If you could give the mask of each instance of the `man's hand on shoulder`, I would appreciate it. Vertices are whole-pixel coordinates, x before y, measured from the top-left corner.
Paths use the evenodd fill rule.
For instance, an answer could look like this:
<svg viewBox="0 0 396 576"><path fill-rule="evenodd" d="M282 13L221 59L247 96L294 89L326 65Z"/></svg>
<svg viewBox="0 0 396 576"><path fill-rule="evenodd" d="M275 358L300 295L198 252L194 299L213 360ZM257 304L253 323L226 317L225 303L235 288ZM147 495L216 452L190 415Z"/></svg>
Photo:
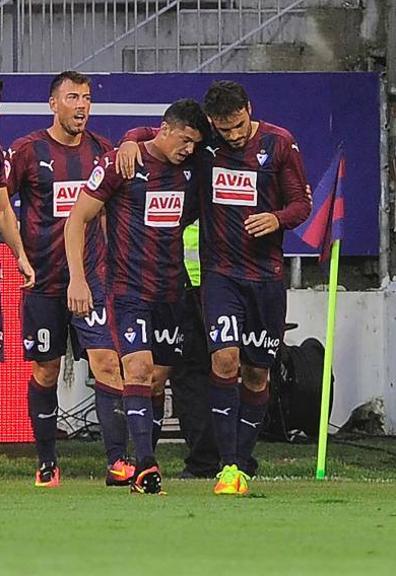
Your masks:
<svg viewBox="0 0 396 576"><path fill-rule="evenodd" d="M139 147L137 143L132 141L127 141L122 143L117 151L116 158L116 173L119 174L121 173L122 177L129 180L133 178L135 173L135 169L136 161L141 167L143 164L141 153Z"/></svg>

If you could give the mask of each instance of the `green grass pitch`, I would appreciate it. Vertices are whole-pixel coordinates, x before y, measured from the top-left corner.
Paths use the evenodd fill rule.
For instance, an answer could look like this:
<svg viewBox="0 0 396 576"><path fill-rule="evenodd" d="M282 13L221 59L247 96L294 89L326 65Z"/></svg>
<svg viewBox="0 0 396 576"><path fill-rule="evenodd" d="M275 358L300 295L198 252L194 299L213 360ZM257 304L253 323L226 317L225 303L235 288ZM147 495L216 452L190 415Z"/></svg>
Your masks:
<svg viewBox="0 0 396 576"><path fill-rule="evenodd" d="M60 443L64 476L61 487L53 490L35 489L33 485L34 458L32 447L0 447L0 576L103 576L107 575L226 576L257 575L280 576L393 576L396 572L396 460L392 443L375 444L371 452L349 447L329 446L330 480L313 481L315 446L260 445L258 451L264 479L252 481L250 495L243 497L213 496L213 481L201 480L183 481L172 478L182 465L183 447L160 448L159 457L165 472L164 485L168 496L131 495L127 488L105 488L103 480L104 463L101 444Z"/></svg>

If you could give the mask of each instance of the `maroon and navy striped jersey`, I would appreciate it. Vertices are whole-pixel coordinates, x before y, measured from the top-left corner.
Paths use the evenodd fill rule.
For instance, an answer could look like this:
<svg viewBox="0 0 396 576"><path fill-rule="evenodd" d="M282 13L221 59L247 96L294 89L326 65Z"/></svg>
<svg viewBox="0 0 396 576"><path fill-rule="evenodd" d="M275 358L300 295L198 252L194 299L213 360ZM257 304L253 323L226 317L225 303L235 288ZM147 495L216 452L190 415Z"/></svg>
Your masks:
<svg viewBox="0 0 396 576"><path fill-rule="evenodd" d="M232 149L220 136L214 136L212 140L200 145L195 156L197 172L199 176L200 216L200 255L202 272L210 271L242 279L255 281L283 278L283 230L295 228L308 217L311 207L305 188L306 180L302 159L297 145L292 135L284 128L260 121L257 132L241 150ZM249 215L268 211L276 215L281 226L278 231L259 238L252 237L246 232L244 222ZM129 140L143 141L153 137L158 131L154 128L145 127L130 130L124 135L122 142Z"/></svg>
<svg viewBox="0 0 396 576"><path fill-rule="evenodd" d="M210 271L237 278L254 281L282 278L283 270L283 230L294 228L308 217L310 210L310 202L305 190L306 180L303 165L298 147L290 133L285 129L261 121L256 133L242 150L233 149L219 137L201 147L198 157L200 182L200 229L204 235L201 244L201 263L203 272ZM277 215L281 228L273 233L257 238L252 237L246 232L244 222L251 214L269 212Z"/></svg>
<svg viewBox="0 0 396 576"><path fill-rule="evenodd" d="M6 181L5 161L4 154L2 147L0 145L0 188L6 187L7 182Z"/></svg>
<svg viewBox="0 0 396 576"><path fill-rule="evenodd" d="M182 234L185 223L185 219L189 217L191 207L197 198L195 175L188 160L179 166L160 161L148 153L144 144L140 144L144 167L137 166L134 178L128 182L115 172L115 151L105 154L93 171L85 188L87 194L105 203L108 241L108 293L155 302L173 302L178 300L183 288L185 277L183 265L183 245Z"/></svg>
<svg viewBox="0 0 396 576"><path fill-rule="evenodd" d="M21 233L26 253L36 273L35 291L52 295L62 294L67 288L69 278L64 241L64 225L68 215L95 164L104 153L111 148L111 144L104 138L89 131L84 131L79 145L73 146L63 145L52 138L46 130L39 130L16 140L7 152L11 167L7 182L9 194L19 193L21 204L20 213ZM105 245L99 217L89 224L86 230L86 240L84 254L84 264L88 283L92 289L101 285L104 279Z"/></svg>

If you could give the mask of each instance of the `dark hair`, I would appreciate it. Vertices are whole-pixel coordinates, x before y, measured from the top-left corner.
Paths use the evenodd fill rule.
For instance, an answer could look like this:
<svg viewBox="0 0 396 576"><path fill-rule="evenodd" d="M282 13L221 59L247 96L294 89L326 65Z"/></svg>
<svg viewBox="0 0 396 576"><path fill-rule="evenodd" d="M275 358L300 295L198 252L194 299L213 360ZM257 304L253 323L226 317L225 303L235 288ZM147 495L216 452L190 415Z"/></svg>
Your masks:
<svg viewBox="0 0 396 576"><path fill-rule="evenodd" d="M220 118L225 118L247 107L249 102L248 96L243 86L236 82L223 80L213 82L204 97L204 110L209 117Z"/></svg>
<svg viewBox="0 0 396 576"><path fill-rule="evenodd" d="M193 99L181 99L176 101L168 107L164 114L163 119L165 121L169 124L180 124L184 126L188 126L199 131L205 139L210 133L210 125L206 116L198 102Z"/></svg>
<svg viewBox="0 0 396 576"><path fill-rule="evenodd" d="M88 84L88 86L91 86L91 81L89 77L78 72L74 71L64 71L53 78L50 87L50 96L53 96L54 92L63 84L67 79L76 84Z"/></svg>

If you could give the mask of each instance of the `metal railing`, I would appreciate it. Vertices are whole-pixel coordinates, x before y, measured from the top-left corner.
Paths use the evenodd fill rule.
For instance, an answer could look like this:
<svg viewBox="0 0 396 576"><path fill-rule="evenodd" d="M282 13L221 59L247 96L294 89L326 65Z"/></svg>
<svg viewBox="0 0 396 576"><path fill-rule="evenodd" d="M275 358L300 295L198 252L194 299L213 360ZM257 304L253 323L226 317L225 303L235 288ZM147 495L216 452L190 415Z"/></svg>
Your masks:
<svg viewBox="0 0 396 576"><path fill-rule="evenodd" d="M316 0L212 0L131 0L0 0L0 69L4 72L50 72L70 68L86 71L130 71L134 72L183 71L208 71L246 69L246 60L234 57L250 50L255 44L281 41L293 17L301 20L305 11L304 5L313 4Z"/></svg>

